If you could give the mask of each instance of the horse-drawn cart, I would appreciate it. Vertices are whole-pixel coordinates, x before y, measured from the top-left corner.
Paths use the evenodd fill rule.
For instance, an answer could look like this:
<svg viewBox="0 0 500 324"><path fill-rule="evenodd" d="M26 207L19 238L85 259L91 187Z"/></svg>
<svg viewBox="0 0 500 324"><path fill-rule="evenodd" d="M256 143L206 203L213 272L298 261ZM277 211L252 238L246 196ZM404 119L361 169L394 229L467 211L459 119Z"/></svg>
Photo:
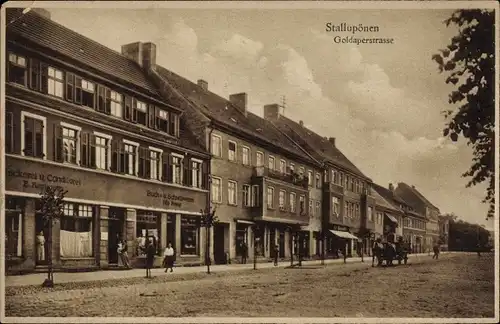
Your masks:
<svg viewBox="0 0 500 324"><path fill-rule="evenodd" d="M374 245L372 249L373 256L372 261L372 267L375 266L375 259L377 259L377 266L382 266L384 261L386 266L392 266L394 261L398 261L399 266L403 261L406 266L408 259L408 253L409 249L408 244L400 240L396 243L386 242L382 243L379 239Z"/></svg>

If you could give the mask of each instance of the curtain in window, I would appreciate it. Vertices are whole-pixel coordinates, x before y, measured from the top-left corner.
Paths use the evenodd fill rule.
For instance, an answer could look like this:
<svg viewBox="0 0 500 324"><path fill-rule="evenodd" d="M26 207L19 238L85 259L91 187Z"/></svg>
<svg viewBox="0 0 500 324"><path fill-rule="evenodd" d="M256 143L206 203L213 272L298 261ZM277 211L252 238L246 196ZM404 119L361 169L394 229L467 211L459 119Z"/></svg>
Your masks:
<svg viewBox="0 0 500 324"><path fill-rule="evenodd" d="M92 229L88 232L76 232L61 230L60 233L60 251L61 257L72 257L76 258L83 257L88 257L92 256Z"/></svg>

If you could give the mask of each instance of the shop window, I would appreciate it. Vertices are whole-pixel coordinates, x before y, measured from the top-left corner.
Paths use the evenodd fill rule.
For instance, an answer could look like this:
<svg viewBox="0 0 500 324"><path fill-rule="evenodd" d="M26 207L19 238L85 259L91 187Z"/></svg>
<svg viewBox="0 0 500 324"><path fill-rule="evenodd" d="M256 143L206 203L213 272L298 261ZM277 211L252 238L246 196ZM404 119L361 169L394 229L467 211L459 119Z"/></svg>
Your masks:
<svg viewBox="0 0 500 324"><path fill-rule="evenodd" d="M157 254L161 254L160 233L160 227L161 229L160 219L159 215L155 213L140 211L138 211L136 221L136 249L137 255L141 256L145 256L145 249L147 241L148 240L153 243L153 245Z"/></svg>
<svg viewBox="0 0 500 324"><path fill-rule="evenodd" d="M46 131L45 132L46 124L46 118L41 116L31 114L26 112L22 112L22 123L23 131L22 129L23 143L23 155L26 156L38 158L46 158L46 135L45 137Z"/></svg>
<svg viewBox="0 0 500 324"><path fill-rule="evenodd" d="M22 257L22 214L17 212L13 212L5 211L5 253L7 257Z"/></svg>
<svg viewBox="0 0 500 324"><path fill-rule="evenodd" d="M181 255L199 255L199 234L198 221L196 217L190 216L181 216Z"/></svg>
<svg viewBox="0 0 500 324"><path fill-rule="evenodd" d="M265 240L264 229L260 227L256 229L254 233L255 237L255 254L258 256L264 256L265 254Z"/></svg>
<svg viewBox="0 0 500 324"><path fill-rule="evenodd" d="M246 243L247 247L249 247L248 240L248 226L244 224L237 223L236 226L236 237L235 241L236 247L235 246L236 252L236 256L241 258L242 254L242 243Z"/></svg>
<svg viewBox="0 0 500 324"><path fill-rule="evenodd" d="M22 85L27 87L27 62L25 57L20 55L15 54L10 52L8 58L9 59L8 66L8 81Z"/></svg>
<svg viewBox="0 0 500 324"><path fill-rule="evenodd" d="M94 210L93 206L89 205L67 203L64 205L63 214L61 218L60 243L60 255L64 258L70 258L91 257L93 254L93 230L92 223L93 225Z"/></svg>

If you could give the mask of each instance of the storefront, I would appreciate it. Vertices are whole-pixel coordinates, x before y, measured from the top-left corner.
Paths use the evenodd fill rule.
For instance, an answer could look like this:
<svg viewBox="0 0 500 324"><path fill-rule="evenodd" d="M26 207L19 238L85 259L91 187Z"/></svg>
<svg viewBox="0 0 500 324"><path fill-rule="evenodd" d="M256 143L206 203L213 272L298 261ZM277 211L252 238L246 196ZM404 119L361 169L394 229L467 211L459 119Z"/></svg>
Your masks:
<svg viewBox="0 0 500 324"><path fill-rule="evenodd" d="M97 267L104 268L121 264L117 253L118 243L122 240L127 242L129 256L134 266L143 265L145 241L150 240L155 247L158 257L155 261L157 265L161 264L161 254L169 242L173 245L180 263L184 259L190 262L202 262L204 253L203 232L199 230L200 218L200 210L206 206L207 192L200 189L186 188L96 171L85 170L77 167L70 168L49 162L40 163L18 157L6 156L6 244L7 268L13 271L28 271L47 264L48 256L51 252L54 268L78 268ZM60 186L67 190L62 216L52 223L52 250L48 251L49 225L44 219L39 201L41 190L46 185Z"/></svg>
<svg viewBox="0 0 500 324"><path fill-rule="evenodd" d="M358 243L359 238L349 232L349 228L345 226L337 225L333 225L329 232L330 232L331 236L331 240L333 247L333 253L338 257L345 255L352 257Z"/></svg>

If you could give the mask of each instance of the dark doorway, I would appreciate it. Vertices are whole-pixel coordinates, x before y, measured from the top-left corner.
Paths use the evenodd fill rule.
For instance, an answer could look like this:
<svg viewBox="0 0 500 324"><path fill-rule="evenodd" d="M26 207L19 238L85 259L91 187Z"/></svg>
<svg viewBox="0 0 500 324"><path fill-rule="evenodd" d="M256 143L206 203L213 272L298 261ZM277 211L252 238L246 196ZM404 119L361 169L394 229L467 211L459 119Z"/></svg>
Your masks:
<svg viewBox="0 0 500 324"><path fill-rule="evenodd" d="M108 264L118 264L118 251L117 251L119 240L124 239L123 235L123 231L125 214L125 210L117 208L109 208L108 231Z"/></svg>
<svg viewBox="0 0 500 324"><path fill-rule="evenodd" d="M176 215L174 214L168 214L167 217L167 229L166 237L167 239L166 246L168 246L168 243L171 243L174 250L176 254L180 254L177 252L176 245L176 229L175 231L176 223Z"/></svg>
<svg viewBox="0 0 500 324"><path fill-rule="evenodd" d="M276 230L272 228L271 228L269 232L270 232L270 254L271 258L274 258L275 254L276 236Z"/></svg>
<svg viewBox="0 0 500 324"><path fill-rule="evenodd" d="M213 229L214 231L213 235L214 239L214 260L215 264L223 264L227 263L226 257L225 244L225 230L228 225L219 223L215 225Z"/></svg>
<svg viewBox="0 0 500 324"><path fill-rule="evenodd" d="M37 213L35 216L35 244L36 250L35 248L36 258L36 265L48 265L48 257L49 249L48 251L49 231L49 223L44 219L42 214ZM43 237L44 241L43 248L41 247L40 242L41 241L39 237L43 230Z"/></svg>
<svg viewBox="0 0 500 324"><path fill-rule="evenodd" d="M281 258L285 258L285 233L284 231L280 231L279 236L279 257Z"/></svg>

